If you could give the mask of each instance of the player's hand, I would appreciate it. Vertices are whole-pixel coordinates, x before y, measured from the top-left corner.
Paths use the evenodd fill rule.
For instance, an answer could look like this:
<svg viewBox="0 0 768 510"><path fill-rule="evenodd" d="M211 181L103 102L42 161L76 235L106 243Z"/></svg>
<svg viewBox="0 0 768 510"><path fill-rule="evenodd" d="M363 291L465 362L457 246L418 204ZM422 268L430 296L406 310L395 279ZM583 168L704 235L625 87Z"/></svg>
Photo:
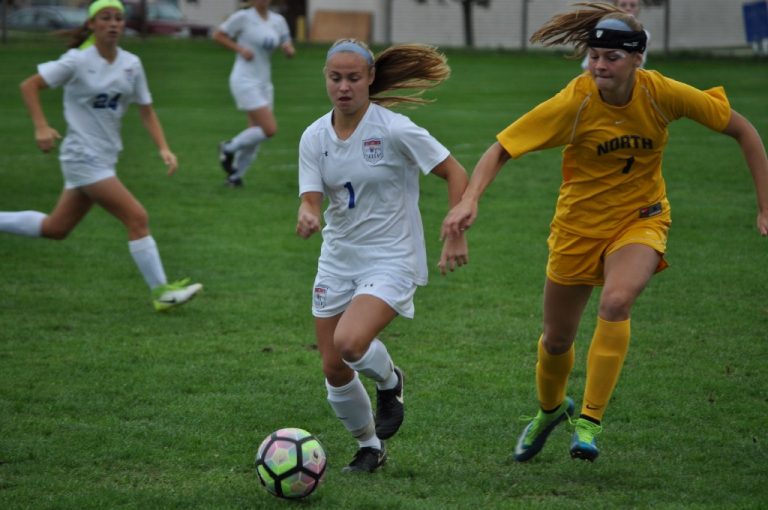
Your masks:
<svg viewBox="0 0 768 510"><path fill-rule="evenodd" d="M454 237L449 236L445 238L441 255L438 266L441 273L444 277L448 271L452 272L457 268L462 266L468 264L468 250L466 238L462 232L460 236Z"/></svg>
<svg viewBox="0 0 768 510"><path fill-rule="evenodd" d="M462 236L464 231L470 228L477 216L477 202L466 199L462 199L459 203L450 210L442 224L440 240L445 240L452 237L455 238Z"/></svg>
<svg viewBox="0 0 768 510"><path fill-rule="evenodd" d="M300 208L297 221L296 232L302 239L307 239L312 235L320 230L321 224L318 216L305 211Z"/></svg>
<svg viewBox="0 0 768 510"><path fill-rule="evenodd" d="M757 217L757 226L759 233L763 236L768 236L768 211L761 211Z"/></svg>
<svg viewBox="0 0 768 510"><path fill-rule="evenodd" d="M164 163L168 167L167 174L169 176L173 175L176 171L178 167L178 163L176 155L168 149L161 149L160 152L160 156Z"/></svg>
<svg viewBox="0 0 768 510"><path fill-rule="evenodd" d="M35 130L35 138L37 146L44 152L49 152L56 147L56 140L61 139L61 136L56 129L49 126L44 126Z"/></svg>
<svg viewBox="0 0 768 510"><path fill-rule="evenodd" d="M238 51L241 57L247 61L251 61L254 57L254 53L249 49L247 48L241 47Z"/></svg>

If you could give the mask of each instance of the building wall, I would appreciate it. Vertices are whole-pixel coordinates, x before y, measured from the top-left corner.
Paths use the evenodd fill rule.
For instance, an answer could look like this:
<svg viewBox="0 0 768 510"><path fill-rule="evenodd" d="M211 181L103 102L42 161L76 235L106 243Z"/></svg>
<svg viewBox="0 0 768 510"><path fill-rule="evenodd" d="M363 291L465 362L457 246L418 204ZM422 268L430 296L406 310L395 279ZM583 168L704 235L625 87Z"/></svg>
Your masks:
<svg viewBox="0 0 768 510"><path fill-rule="evenodd" d="M184 14L187 19L191 22L213 26L217 26L222 22L231 14L237 10L242 3L238 0L177 0L177 4Z"/></svg>
<svg viewBox="0 0 768 510"><path fill-rule="evenodd" d="M462 46L464 42L461 7L456 0L429 0L425 3L419 3L415 0L307 0L308 23L312 22L313 14L319 10L365 10L373 14L373 43L420 42L445 46ZM747 46L742 11L745 0L670 0L670 33L669 48L673 50ZM489 8L474 7L475 47L521 49L525 39L555 13L567 10L577 0L528 0L528 20L523 20L523 0L492 0ZM663 7L644 7L639 17L651 34L651 50L661 50L665 47L664 34L665 11ZM387 23L388 12L391 12L391 25ZM391 26L391 40L387 29Z"/></svg>
<svg viewBox="0 0 768 510"><path fill-rule="evenodd" d="M363 11L372 13L372 41L382 41L386 40L385 17L387 0L329 0L317 1L307 0L307 18L310 24L315 12L319 10Z"/></svg>

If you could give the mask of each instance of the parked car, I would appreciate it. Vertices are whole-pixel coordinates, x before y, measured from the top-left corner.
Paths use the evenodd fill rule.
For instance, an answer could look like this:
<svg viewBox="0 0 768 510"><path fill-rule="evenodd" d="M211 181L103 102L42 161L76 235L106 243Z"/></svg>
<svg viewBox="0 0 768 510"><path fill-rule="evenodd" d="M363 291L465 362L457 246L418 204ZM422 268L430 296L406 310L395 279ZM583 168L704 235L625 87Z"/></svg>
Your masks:
<svg viewBox="0 0 768 510"><path fill-rule="evenodd" d="M88 14L86 8L78 8L59 6L32 6L17 9L9 13L7 19L7 25L8 29L17 30L39 30L43 31L69 29L80 27L86 22Z"/></svg>
<svg viewBox="0 0 768 510"><path fill-rule="evenodd" d="M210 26L188 22L180 9L175 5L170 3L149 1L147 5L147 11L146 30L149 35L169 35L179 37L208 37ZM142 9L141 2L137 0L124 0L126 23L127 29L140 33L142 29L141 13Z"/></svg>

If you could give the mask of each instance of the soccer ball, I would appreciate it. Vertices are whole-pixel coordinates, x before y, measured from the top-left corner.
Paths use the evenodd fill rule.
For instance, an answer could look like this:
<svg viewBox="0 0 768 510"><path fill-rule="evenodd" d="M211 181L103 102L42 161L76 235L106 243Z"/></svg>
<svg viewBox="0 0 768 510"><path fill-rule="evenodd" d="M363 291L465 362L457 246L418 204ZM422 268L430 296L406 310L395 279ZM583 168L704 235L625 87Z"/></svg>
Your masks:
<svg viewBox="0 0 768 510"><path fill-rule="evenodd" d="M320 485L324 478L326 466L326 455L322 446L315 436L300 428L284 428L274 432L265 438L258 449L255 462L256 471L261 483L269 493L281 498L296 499L308 496Z"/></svg>

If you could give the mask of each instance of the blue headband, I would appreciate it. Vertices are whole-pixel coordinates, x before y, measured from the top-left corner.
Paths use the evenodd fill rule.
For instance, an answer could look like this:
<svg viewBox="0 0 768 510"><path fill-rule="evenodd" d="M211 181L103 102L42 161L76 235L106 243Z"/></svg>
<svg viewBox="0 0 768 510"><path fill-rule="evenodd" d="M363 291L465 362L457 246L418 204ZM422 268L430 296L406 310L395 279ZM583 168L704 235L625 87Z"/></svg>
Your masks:
<svg viewBox="0 0 768 510"><path fill-rule="evenodd" d="M374 61L371 53L357 43L350 41L345 41L331 47L327 52L326 61L327 61L335 54L341 52L353 52L363 57L369 65L373 65Z"/></svg>

